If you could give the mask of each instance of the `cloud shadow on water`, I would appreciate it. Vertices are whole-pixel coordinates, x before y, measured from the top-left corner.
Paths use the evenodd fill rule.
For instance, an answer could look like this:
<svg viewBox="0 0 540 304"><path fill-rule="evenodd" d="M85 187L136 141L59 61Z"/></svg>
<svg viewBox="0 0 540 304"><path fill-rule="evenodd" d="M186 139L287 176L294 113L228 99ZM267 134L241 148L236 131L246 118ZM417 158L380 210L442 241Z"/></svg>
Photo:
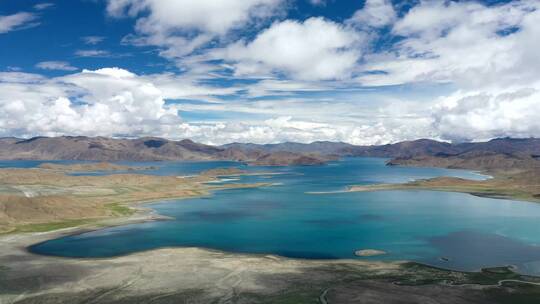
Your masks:
<svg viewBox="0 0 540 304"><path fill-rule="evenodd" d="M424 262L447 268L463 270L477 270L484 267L504 266L513 265L520 267L527 263L540 261L540 246L530 245L518 240L496 234L471 231L461 231L442 236L435 237L428 239L429 243L439 251L440 255L433 260L428 260ZM449 261L441 260L442 256Z"/></svg>

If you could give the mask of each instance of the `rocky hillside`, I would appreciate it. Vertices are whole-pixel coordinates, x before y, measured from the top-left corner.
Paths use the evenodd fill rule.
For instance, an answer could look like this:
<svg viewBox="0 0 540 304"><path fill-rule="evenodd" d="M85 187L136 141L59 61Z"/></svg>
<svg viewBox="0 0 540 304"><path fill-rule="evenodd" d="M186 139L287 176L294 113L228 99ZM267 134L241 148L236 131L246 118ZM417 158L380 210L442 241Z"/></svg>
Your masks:
<svg viewBox="0 0 540 304"><path fill-rule="evenodd" d="M421 139L410 141L405 141L392 144L367 146L359 146L338 142L314 142L309 144L293 143L287 142L287 143L263 145L252 144L236 143L220 146L223 148L232 148L242 151L251 151L280 152L332 154L340 156L370 156L374 157L405 158L427 155L438 156L448 156L457 155L469 152L491 152L512 154L517 153L537 154L540 155L540 139L534 138L517 139L509 138L498 138L486 142L468 143L461 143L455 144L427 139Z"/></svg>
<svg viewBox="0 0 540 304"><path fill-rule="evenodd" d="M25 159L48 160L79 160L108 161L131 160L135 161L154 160L206 160L213 159L216 154L223 150L215 147L195 143L189 140L183 140L177 142L159 138L121 139L116 139L100 137L56 137L52 138L38 137L29 139L14 141L10 139L0 141L0 159Z"/></svg>
<svg viewBox="0 0 540 304"><path fill-rule="evenodd" d="M45 137L37 137L29 139L4 138L0 139L0 159L7 160L78 160L101 161L119 161L123 160L138 161L160 161L191 160L195 161L216 160L232 160L264 165L310 165L323 163L327 158L313 156L297 152L282 153L278 152L270 152L258 149L240 149L233 146L229 147L218 147L196 143L188 139L176 141L152 137L148 137L136 139L119 139L100 137L74 137L66 136L49 138Z"/></svg>
<svg viewBox="0 0 540 304"><path fill-rule="evenodd" d="M536 156L525 153L513 153L515 154L492 152L473 151L463 153L456 155L425 155L393 159L386 164L391 165L398 165L424 167L437 167L457 169L462 169L483 170L492 172L501 171L540 169L540 159Z"/></svg>
<svg viewBox="0 0 540 304"><path fill-rule="evenodd" d="M254 165L267 166L276 166L299 165L321 165L332 159L332 158L325 156L310 154L301 154L289 152L275 152L263 155L259 157L254 161L250 163Z"/></svg>
<svg viewBox="0 0 540 304"><path fill-rule="evenodd" d="M451 168L460 169L467 169L487 171L495 173L499 172L516 170L518 171L531 170L540 171L540 139L534 138L519 139L507 138L499 138L484 142L474 143L448 144L445 149L444 146L439 146L439 150L433 149L434 145L429 145L432 149L423 153L413 153L397 155L392 155L393 159L387 165L396 165Z"/></svg>

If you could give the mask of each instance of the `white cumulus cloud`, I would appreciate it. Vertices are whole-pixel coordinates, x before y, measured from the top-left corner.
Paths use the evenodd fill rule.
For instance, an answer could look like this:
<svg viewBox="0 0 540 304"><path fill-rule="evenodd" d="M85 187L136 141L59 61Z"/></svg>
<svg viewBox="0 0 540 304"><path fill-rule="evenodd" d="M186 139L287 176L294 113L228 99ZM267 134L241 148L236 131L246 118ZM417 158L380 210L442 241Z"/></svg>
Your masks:
<svg viewBox="0 0 540 304"><path fill-rule="evenodd" d="M197 98L208 101L213 94L236 94L232 88L210 87L191 82L174 74L138 75L120 68L104 68L96 70L85 70L60 77L48 78L40 75L18 72L3 72L0 75L0 112L0 136L17 136L24 137L40 135L53 136L64 135L111 136L162 136L175 139L188 138L207 143L220 144L236 141L263 143L289 141L311 142L317 140L337 140L360 144L383 143L402 138L414 138L418 136L418 127L413 128L407 121L413 121L415 126L423 127L427 122L417 118L388 118L387 113L366 113L367 118L355 119L354 112L358 105L346 103L316 102L309 100L270 100L251 103L218 100L200 104L186 104L166 103L168 99ZM229 111L245 114L242 119L219 121L184 122L178 114L179 110L189 112L225 113ZM314 110L305 111L309 107Z"/></svg>
<svg viewBox="0 0 540 304"><path fill-rule="evenodd" d="M0 34L6 33L12 31L26 28L34 26L38 24L35 21L38 17L34 14L26 12L20 12L15 14L9 15L0 15Z"/></svg>
<svg viewBox="0 0 540 304"><path fill-rule="evenodd" d="M39 62L36 66L37 68L47 70L54 70L69 71L73 71L77 70L77 68L73 66L70 65L69 62L63 61L42 61L44 62Z"/></svg>
<svg viewBox="0 0 540 304"><path fill-rule="evenodd" d="M540 91L536 89L520 89L488 93L484 92L457 92L440 100L433 108L434 127L443 139L458 141L475 141L507 136L516 137L532 137L540 135Z"/></svg>
<svg viewBox="0 0 540 304"><path fill-rule="evenodd" d="M58 78L49 79L37 76L25 75L12 75L6 78L11 82L0 82L0 89L7 93L0 95L0 133L24 136L40 134L45 135L76 134L87 135L100 135L111 136L117 134L152 134L161 132L160 128L166 126L158 121L169 115L176 115L176 111L166 107L160 90L152 84L125 70L114 68L107 68L94 71L85 70L81 72Z"/></svg>
<svg viewBox="0 0 540 304"><path fill-rule="evenodd" d="M108 14L117 18L128 16L138 18L135 29L136 34L126 36L123 42L138 45L151 45L163 48L161 55L172 60L191 53L196 49L225 34L234 29L241 28L257 20L264 19L271 16L282 0L242 0L238 1L216 0L184 0L172 1L150 0L109 0L107 7Z"/></svg>
<svg viewBox="0 0 540 304"><path fill-rule="evenodd" d="M422 0L408 11L397 14L390 0L369 0L350 18L341 22L314 16L303 20L286 19L278 13L291 2L284 0L187 0L169 1L147 0L107 0L107 13L113 18L136 18L134 31L122 39L124 44L156 47L158 54L182 68L182 73L168 72L157 74L138 75L120 68L108 68L75 72L76 68L64 61L47 61L36 64L37 68L75 71L62 77L47 77L12 68L0 75L0 134L21 136L73 134L92 135L154 135L175 138L188 138L209 143L225 143L233 141L265 142L331 140L362 144L379 144L423 137L461 141L480 140L501 136L540 136L540 120L540 2L536 0L518 0L499 4L487 5L474 1ZM35 25L35 14L23 13L0 17L0 34ZM90 47L75 52L78 57L102 57L121 56ZM100 42L101 36L82 37L91 46ZM185 113L186 121L180 119L178 112Z"/></svg>
<svg viewBox="0 0 540 304"><path fill-rule="evenodd" d="M464 87L468 86L476 87L495 84L506 85L517 82L522 83L537 79L540 75L538 67L538 56L532 49L539 47L539 41L540 3L536 1L517 1L502 5L490 7L474 2L425 1L411 9L404 17L396 22L393 28L393 33L405 38L392 49L384 53L372 54L366 58L366 64L361 67L365 70L385 72L365 75L359 79L364 85L389 85L419 82L453 82Z"/></svg>
<svg viewBox="0 0 540 304"><path fill-rule="evenodd" d="M125 15L134 17L144 11L149 11L149 15L140 19L137 25L137 29L144 33L164 33L172 31L176 29L195 29L215 33L222 34L234 27L241 25L249 21L250 17L257 17L265 14L281 1L275 0L245 0L237 1L215 0L186 0L172 1L150 0L109 0L107 10L110 15L118 17Z"/></svg>
<svg viewBox="0 0 540 304"><path fill-rule="evenodd" d="M361 10L356 11L354 15L348 20L348 22L362 27L366 26L373 27L382 27L391 24L396 20L397 16L395 11L390 0L366 0L364 6Z"/></svg>
<svg viewBox="0 0 540 304"><path fill-rule="evenodd" d="M231 45L223 52L224 58L234 63L234 67L237 75L246 75L262 73L270 71L284 72L292 78L307 80L342 79L349 76L361 53L359 46L362 37L355 32L337 23L320 18L310 18L302 22L288 20L275 23L269 28L263 31L251 42L239 42Z"/></svg>

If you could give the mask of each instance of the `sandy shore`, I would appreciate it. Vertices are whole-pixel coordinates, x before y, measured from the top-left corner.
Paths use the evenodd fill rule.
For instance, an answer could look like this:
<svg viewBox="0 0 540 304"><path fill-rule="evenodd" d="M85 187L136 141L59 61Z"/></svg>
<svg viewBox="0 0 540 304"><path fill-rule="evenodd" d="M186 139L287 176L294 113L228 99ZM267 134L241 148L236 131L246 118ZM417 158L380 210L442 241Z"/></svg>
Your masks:
<svg viewBox="0 0 540 304"><path fill-rule="evenodd" d="M195 303L209 303L216 300L225 304L239 293L253 294L265 296L279 293L297 285L294 281L306 279L304 273L319 267L344 265L352 261L332 262L293 260L272 256L232 254L195 248L166 248L137 253L119 257L100 259L72 259L35 255L25 250L29 245L65 235L82 231L81 229L67 229L55 232L8 235L0 238L0 245L3 249L0 253L0 303L77 303L92 299L91 303L103 303L114 302L120 299L143 301L154 299L198 299ZM399 267L400 263L380 263L352 262L357 267L374 272L396 271ZM335 275L329 273L312 277L308 281L324 283Z"/></svg>
<svg viewBox="0 0 540 304"><path fill-rule="evenodd" d="M311 260L291 259L268 255L235 254L197 248L163 248L111 258L89 259L75 259L36 255L26 251L28 246L51 239L88 230L88 228L71 228L53 232L12 234L0 237L0 303L175 303L315 303L321 299L328 303L370 303L496 303L490 292L494 291L501 292L522 293L526 296L540 295L540 286L530 286L524 291L518 287L511 288L499 283L500 278L510 280L531 280L511 273L502 277L498 274L494 277L449 271L403 262L370 262L358 260ZM157 219L156 215L144 210L132 217L102 224L115 225ZM483 285L476 283L479 277Z"/></svg>

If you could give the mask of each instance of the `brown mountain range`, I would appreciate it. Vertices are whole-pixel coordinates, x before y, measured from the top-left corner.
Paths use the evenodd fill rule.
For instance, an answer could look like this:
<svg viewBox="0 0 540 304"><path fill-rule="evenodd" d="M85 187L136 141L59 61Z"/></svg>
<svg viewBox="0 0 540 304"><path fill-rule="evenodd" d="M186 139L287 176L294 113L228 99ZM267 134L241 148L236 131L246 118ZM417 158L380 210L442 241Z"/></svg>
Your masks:
<svg viewBox="0 0 540 304"><path fill-rule="evenodd" d="M337 157L352 156L369 156L394 158L389 165L408 165L476 169L511 168L536 166L540 155L540 139L534 138L517 139L509 138L494 139L486 142L453 144L426 139L374 146L357 146L340 142L286 143L266 145L235 143L219 146L204 145L187 139L176 141L153 137L146 137L134 139L124 139L100 137L65 136L61 137L36 137L28 139L8 138L0 138L0 159L9 160L17 159L50 160L130 161L191 160L195 161L214 160L236 160L261 165L287 165L292 164L303 165L320 164Z"/></svg>
<svg viewBox="0 0 540 304"><path fill-rule="evenodd" d="M174 141L161 138L149 137L134 139L121 139L101 137L76 137L64 136L62 137L36 137L29 139L5 138L0 139L0 159L7 160L77 160L100 161L175 161L182 160L193 161L226 160L240 161L262 165L306 165L321 164L328 160L326 156L293 152L269 152L262 150L247 150L230 147L219 147L197 143L187 139L179 141Z"/></svg>

